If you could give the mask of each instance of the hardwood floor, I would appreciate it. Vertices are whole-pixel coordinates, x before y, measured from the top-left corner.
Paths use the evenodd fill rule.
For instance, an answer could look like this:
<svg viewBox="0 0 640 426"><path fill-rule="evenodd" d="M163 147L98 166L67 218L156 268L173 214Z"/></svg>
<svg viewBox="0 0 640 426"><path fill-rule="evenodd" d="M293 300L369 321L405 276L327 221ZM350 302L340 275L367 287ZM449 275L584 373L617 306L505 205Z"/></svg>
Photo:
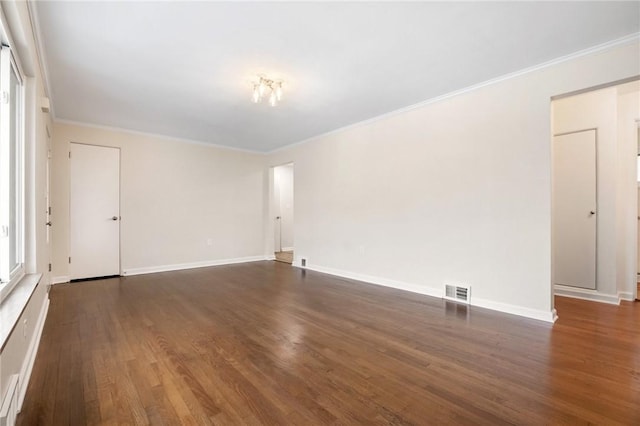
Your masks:
<svg viewBox="0 0 640 426"><path fill-rule="evenodd" d="M49 313L19 423L25 425L140 424L268 424L283 425L366 424L532 424L640 424L640 305L629 302L616 306L557 297L560 319L553 325L414 294L302 270L277 262L250 263L53 286Z"/></svg>

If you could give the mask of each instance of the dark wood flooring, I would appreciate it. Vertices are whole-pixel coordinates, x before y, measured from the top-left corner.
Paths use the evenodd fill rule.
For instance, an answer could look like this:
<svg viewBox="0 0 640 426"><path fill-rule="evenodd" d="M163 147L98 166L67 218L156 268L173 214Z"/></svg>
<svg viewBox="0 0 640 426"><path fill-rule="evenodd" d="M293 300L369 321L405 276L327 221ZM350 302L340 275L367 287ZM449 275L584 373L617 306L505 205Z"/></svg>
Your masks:
<svg viewBox="0 0 640 426"><path fill-rule="evenodd" d="M378 424L424 424L525 425L567 424L640 425L640 305L628 302L615 306L557 297L560 318L555 325L303 270L278 262L249 263L53 286L50 309L19 423L25 425L140 424L271 424L275 425Z"/></svg>

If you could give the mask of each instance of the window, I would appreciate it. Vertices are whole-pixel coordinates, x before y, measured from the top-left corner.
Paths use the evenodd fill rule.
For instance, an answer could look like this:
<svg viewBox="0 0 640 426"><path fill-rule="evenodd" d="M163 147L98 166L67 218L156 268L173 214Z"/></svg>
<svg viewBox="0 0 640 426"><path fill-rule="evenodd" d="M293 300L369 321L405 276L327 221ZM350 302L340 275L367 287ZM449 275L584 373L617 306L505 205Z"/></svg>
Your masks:
<svg viewBox="0 0 640 426"><path fill-rule="evenodd" d="M4 298L24 275L24 132L23 81L10 48L3 45L0 54L0 281L0 301Z"/></svg>

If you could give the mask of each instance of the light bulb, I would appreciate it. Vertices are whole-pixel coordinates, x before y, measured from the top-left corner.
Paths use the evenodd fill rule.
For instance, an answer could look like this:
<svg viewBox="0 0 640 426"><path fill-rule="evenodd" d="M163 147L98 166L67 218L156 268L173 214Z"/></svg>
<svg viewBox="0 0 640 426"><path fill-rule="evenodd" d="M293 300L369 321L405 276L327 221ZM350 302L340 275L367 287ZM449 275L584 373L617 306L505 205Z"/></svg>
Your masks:
<svg viewBox="0 0 640 426"><path fill-rule="evenodd" d="M252 100L254 103L258 103L260 100L260 96L257 84L254 84L254 88L252 96Z"/></svg>
<svg viewBox="0 0 640 426"><path fill-rule="evenodd" d="M282 82L278 82L277 86L275 90L277 101L281 101L283 93L282 84Z"/></svg>
<svg viewBox="0 0 640 426"><path fill-rule="evenodd" d="M258 87L259 97L262 98L262 96L263 96L266 89L266 85L264 81L261 77L260 82Z"/></svg>
<svg viewBox="0 0 640 426"><path fill-rule="evenodd" d="M269 98L269 102L270 106L275 107L277 103L277 97L275 92L273 90Z"/></svg>

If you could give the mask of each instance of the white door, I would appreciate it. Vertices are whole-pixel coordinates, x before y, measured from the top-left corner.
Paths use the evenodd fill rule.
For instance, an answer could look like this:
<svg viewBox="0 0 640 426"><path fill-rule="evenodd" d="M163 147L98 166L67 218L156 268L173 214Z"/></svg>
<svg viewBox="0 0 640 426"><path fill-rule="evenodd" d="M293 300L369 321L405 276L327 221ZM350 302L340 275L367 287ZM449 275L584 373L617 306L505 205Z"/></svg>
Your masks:
<svg viewBox="0 0 640 426"><path fill-rule="evenodd" d="M554 213L554 280L556 284L592 289L596 289L596 227L597 223L596 184L596 130L586 130L554 137L553 149L554 161L553 187Z"/></svg>
<svg viewBox="0 0 640 426"><path fill-rule="evenodd" d="M119 148L114 148L71 143L70 166L70 279L78 279L118 275L120 274L120 253L119 171L120 152Z"/></svg>
<svg viewBox="0 0 640 426"><path fill-rule="evenodd" d="M273 195L272 202L274 218L274 252L278 253L282 251L281 236L281 224L280 197L280 187L278 179L278 167L273 167Z"/></svg>
<svg viewBox="0 0 640 426"><path fill-rule="evenodd" d="M52 258L51 243L51 228L52 224L51 215L51 200L50 196L51 190L51 164L52 160L51 137L48 125L45 127L47 135L47 150L46 173L45 202L46 212L45 210L46 224L46 239L48 262L48 269L51 273ZM48 279L52 279L50 275Z"/></svg>

